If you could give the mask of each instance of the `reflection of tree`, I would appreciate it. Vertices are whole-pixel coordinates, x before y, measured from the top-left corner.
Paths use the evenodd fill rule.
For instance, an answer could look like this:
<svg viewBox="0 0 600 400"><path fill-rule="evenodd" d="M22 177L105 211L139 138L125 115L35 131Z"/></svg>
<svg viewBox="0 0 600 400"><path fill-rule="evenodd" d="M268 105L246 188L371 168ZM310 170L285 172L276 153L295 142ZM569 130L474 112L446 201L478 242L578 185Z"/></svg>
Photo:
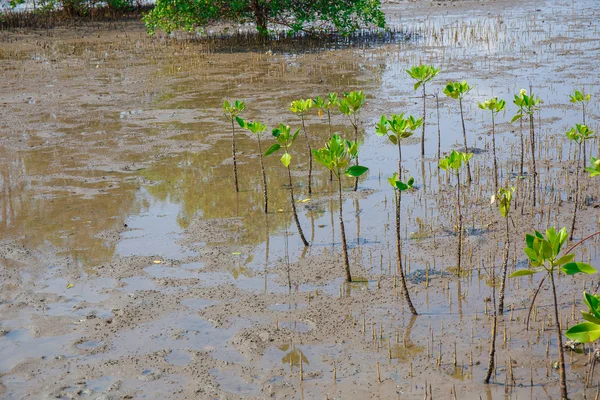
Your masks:
<svg viewBox="0 0 600 400"><path fill-rule="evenodd" d="M253 261L254 257L253 255L249 255L242 264L241 256L237 256L237 264L229 268L229 270L236 281L240 275L250 278L254 275L251 269L246 266Z"/></svg>
<svg viewBox="0 0 600 400"><path fill-rule="evenodd" d="M405 332L402 342L403 343L391 345L391 358L404 362L408 361L412 359L417 355L423 352L423 346L419 346L414 343L410 338L414 324L415 324L417 317L413 315L410 320Z"/></svg>
<svg viewBox="0 0 600 400"><path fill-rule="evenodd" d="M83 170L85 163L76 161L79 157L71 147L53 147L20 152L12 152L0 148L0 157L5 161L0 166L0 171L2 190L0 194L0 225L5 236L19 237L24 246L31 248L41 247L50 244L64 250L63 254L76 258L83 267L95 266L113 257L116 242L97 237L103 231L119 228L126 216L140 206L136 202L135 185L123 182L112 189L110 180L105 181L97 179L109 174L121 178L118 173L112 172ZM74 189L89 189L106 191L92 197L72 193Z"/></svg>

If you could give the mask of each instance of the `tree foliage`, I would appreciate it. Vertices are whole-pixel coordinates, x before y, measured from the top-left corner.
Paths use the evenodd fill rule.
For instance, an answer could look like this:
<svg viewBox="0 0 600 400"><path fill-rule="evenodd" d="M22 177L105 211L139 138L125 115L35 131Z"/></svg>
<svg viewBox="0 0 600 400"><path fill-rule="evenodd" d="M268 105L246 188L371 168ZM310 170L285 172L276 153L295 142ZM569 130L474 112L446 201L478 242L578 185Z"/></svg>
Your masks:
<svg viewBox="0 0 600 400"><path fill-rule="evenodd" d="M366 25L373 25L379 27L385 27L385 17L380 8L380 0L306 0L302 1L292 0L157 0L155 8L143 18L149 32L154 33L158 28L169 33L178 29L189 31L205 28L209 23L217 21L228 21L236 23L255 22L258 31L264 34L268 33L269 24L281 25L287 27L294 32L304 31L315 32L326 30L333 30L342 34L348 34Z"/></svg>

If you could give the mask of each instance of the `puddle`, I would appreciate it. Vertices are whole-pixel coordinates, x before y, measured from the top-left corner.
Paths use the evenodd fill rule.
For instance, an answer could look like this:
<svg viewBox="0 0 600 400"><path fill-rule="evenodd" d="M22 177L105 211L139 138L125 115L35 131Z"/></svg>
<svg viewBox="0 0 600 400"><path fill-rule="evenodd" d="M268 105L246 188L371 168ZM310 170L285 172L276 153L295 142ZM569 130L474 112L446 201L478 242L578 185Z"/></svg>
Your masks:
<svg viewBox="0 0 600 400"><path fill-rule="evenodd" d="M104 342L95 340L91 340L89 341L84 341L75 345L76 348L82 350L92 350L104 346Z"/></svg>
<svg viewBox="0 0 600 400"><path fill-rule="evenodd" d="M295 321L287 321L285 322L279 322L279 327L283 329L288 329L295 332L302 333L306 333L312 330L314 328L308 324L303 322Z"/></svg>
<svg viewBox="0 0 600 400"><path fill-rule="evenodd" d="M274 304L269 306L268 309L274 311L293 311L305 308L307 304L297 303L283 303L281 304Z"/></svg>
<svg viewBox="0 0 600 400"><path fill-rule="evenodd" d="M188 279L197 278L198 274L194 272L187 269L182 269L180 266L170 267L159 264L155 264L144 269L144 271L155 278L165 278Z"/></svg>
<svg viewBox="0 0 600 400"><path fill-rule="evenodd" d="M193 310L201 310L210 306L218 304L220 302L215 301L200 299L185 299L181 301L181 304Z"/></svg>
<svg viewBox="0 0 600 400"><path fill-rule="evenodd" d="M221 389L225 392L234 394L240 396L252 396L254 397L262 395L261 387L257 384L251 382L247 382L243 379L230 372L219 369L212 369L211 373L215 378Z"/></svg>
<svg viewBox="0 0 600 400"><path fill-rule="evenodd" d="M165 356L165 359L169 364L177 366L184 366L188 364L193 361L193 358L188 351L175 350L170 352L169 354Z"/></svg>

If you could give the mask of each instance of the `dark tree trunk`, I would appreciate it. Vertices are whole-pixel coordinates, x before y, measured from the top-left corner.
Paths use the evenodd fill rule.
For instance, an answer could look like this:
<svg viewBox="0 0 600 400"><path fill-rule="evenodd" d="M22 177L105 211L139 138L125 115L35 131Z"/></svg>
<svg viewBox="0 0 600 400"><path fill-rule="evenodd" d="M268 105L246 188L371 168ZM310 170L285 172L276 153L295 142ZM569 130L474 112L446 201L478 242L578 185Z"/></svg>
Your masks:
<svg viewBox="0 0 600 400"><path fill-rule="evenodd" d="M268 31L267 10L265 6L260 4L260 0L251 0L251 7L254 14L257 29L261 34L266 35Z"/></svg>

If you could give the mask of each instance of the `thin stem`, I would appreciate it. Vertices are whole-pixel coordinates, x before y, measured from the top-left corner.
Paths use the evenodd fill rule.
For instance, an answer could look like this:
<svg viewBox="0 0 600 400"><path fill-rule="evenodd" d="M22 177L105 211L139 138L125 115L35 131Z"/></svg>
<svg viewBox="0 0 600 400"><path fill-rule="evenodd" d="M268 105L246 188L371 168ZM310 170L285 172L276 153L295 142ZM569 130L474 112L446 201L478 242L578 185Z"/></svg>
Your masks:
<svg viewBox="0 0 600 400"><path fill-rule="evenodd" d="M494 183L495 193L498 193L498 174L497 159L496 152L495 131L495 114L492 110L492 141L493 153L494 175Z"/></svg>
<svg viewBox="0 0 600 400"><path fill-rule="evenodd" d="M267 185L266 174L263 159L263 154L261 146L260 134L257 134L258 144L259 153L259 157L262 175L263 184L264 206L264 211L266 215L268 212L268 198Z"/></svg>
<svg viewBox="0 0 600 400"><path fill-rule="evenodd" d="M343 209L342 188L341 177L338 173L338 183L339 205L339 215L340 229L342 242L342 246L344 258L344 265L346 277L346 282L351 282L352 280L349 262L347 247L344 222L343 219Z"/></svg>
<svg viewBox="0 0 600 400"><path fill-rule="evenodd" d="M422 83L423 91L423 119L422 130L421 151L421 156L424 157L425 153L425 136L426 116L426 91L425 82Z"/></svg>
<svg viewBox="0 0 600 400"><path fill-rule="evenodd" d="M233 165L234 175L235 189L236 193L239 192L238 180L237 167L236 155L235 136L235 127L234 120L232 117L231 121L232 129L232 153Z"/></svg>
<svg viewBox="0 0 600 400"><path fill-rule="evenodd" d="M440 122L439 101L439 89L435 96L436 98L437 121L438 141L438 146L437 155L439 161L441 158L441 141ZM438 163L438 167L439 169L439 165Z"/></svg>
<svg viewBox="0 0 600 400"><path fill-rule="evenodd" d="M295 200L294 196L293 185L290 169L288 165L287 169L288 173L288 178L290 187L290 191L291 201L293 213L297 228L298 232L305 247L306 247L310 246L304 235L300 223L297 212Z"/></svg>
<svg viewBox="0 0 600 400"><path fill-rule="evenodd" d="M582 140L579 144L577 162L575 184L576 182L574 201L574 206L573 215L570 234L569 240L572 240L573 238L576 222L576 218L579 201L579 178L581 162L582 144L584 141Z"/></svg>
<svg viewBox="0 0 600 400"><path fill-rule="evenodd" d="M568 400L568 395L566 383L566 375L564 357L564 350L562 338L562 334L560 320L560 316L558 310L558 303L557 299L556 288L553 271L554 268L551 268L549 275L550 275L551 283L553 294L554 315L557 331L558 346L559 358L558 365L559 363L560 384L561 392L561 400Z"/></svg>
<svg viewBox="0 0 600 400"><path fill-rule="evenodd" d="M463 134L464 148L464 152L468 154L468 147L466 133L466 129L463 110L462 97L459 97L459 103L460 111L462 126ZM472 180L471 171L469 162L467 162L467 180L468 184L471 184Z"/></svg>
<svg viewBox="0 0 600 400"><path fill-rule="evenodd" d="M498 313L500 315L502 315L504 310L504 304L505 288L508 268L509 248L510 243L509 228L509 220L508 213L505 219L506 223L506 231L505 248L503 260L502 278L499 296Z"/></svg>
<svg viewBox="0 0 600 400"><path fill-rule="evenodd" d="M521 145L520 164L519 176L523 176L524 172L524 152L525 146L523 132L523 120L524 119L520 118L520 141Z"/></svg>
<svg viewBox="0 0 600 400"><path fill-rule="evenodd" d="M496 312L495 307L493 307L493 314L494 312L492 327L490 347L488 366L487 372L484 381L485 384L489 384L494 367L495 361L496 340L497 332L497 318L498 316ZM495 303L495 270L492 266L491 270L492 274L492 282L491 284L492 288L492 297Z"/></svg>
<svg viewBox="0 0 600 400"><path fill-rule="evenodd" d="M461 261L462 249L463 219L461 207L460 184L460 171L457 171L457 203L459 223L458 230L459 228L458 234L458 238L457 261L457 271L459 279L461 274Z"/></svg>
<svg viewBox="0 0 600 400"><path fill-rule="evenodd" d="M312 171L313 159L312 150L308 136L308 134L306 128L304 116L305 115L301 114L301 119L303 131L305 138L308 151L309 155L309 164L308 185L308 195L312 194L312 188L311 184L312 180Z"/></svg>
<svg viewBox="0 0 600 400"><path fill-rule="evenodd" d="M358 116L355 112L354 117L354 122L352 123L354 128L355 133L354 138L355 143L358 143ZM356 192L357 191L358 183L358 177L356 177L354 182L354 186L353 190ZM355 161L355 165L359 166L359 160L358 155L357 153Z"/></svg>

